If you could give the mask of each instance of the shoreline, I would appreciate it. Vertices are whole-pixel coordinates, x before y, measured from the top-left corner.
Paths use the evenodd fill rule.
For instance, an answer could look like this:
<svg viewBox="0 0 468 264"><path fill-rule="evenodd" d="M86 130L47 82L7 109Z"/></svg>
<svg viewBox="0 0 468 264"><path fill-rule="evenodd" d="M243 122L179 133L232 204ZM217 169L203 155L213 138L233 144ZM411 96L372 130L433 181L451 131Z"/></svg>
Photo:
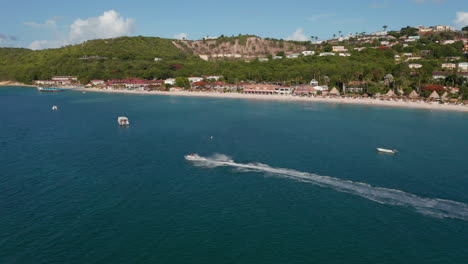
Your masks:
<svg viewBox="0 0 468 264"><path fill-rule="evenodd" d="M36 87L38 86L32 85L30 85L19 82L11 81L0 81L0 87L6 87L10 86L15 87Z"/></svg>
<svg viewBox="0 0 468 264"><path fill-rule="evenodd" d="M76 89L75 91L79 91L107 93L146 95L174 96L191 97L223 98L257 100L278 101L293 102L300 102L346 104L356 105L379 106L401 108L405 108L448 111L468 112L468 105L449 105L436 103L416 102L394 101L390 101L366 98L355 98L311 97L299 97L287 95L265 95L253 94L231 93L203 92L198 92L180 91L176 92L160 91L141 91L119 90L112 90L93 88Z"/></svg>

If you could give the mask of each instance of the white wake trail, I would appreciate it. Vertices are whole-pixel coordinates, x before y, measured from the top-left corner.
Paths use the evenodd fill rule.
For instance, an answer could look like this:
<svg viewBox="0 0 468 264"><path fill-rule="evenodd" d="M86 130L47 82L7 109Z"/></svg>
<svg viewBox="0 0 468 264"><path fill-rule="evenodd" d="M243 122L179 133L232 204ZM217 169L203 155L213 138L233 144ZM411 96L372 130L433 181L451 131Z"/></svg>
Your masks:
<svg viewBox="0 0 468 264"><path fill-rule="evenodd" d="M302 181L333 189L342 192L353 194L382 204L386 204L410 207L423 214L441 218L453 218L468 221L468 204L449 200L433 198L425 198L399 190L372 186L368 184L364 183L349 181L327 176L323 176L311 173L301 172L289 169L279 168L274 168L264 164L258 163L252 163L244 164L235 162L227 156L218 154L217 156L193 162L197 166L212 168L222 166L226 166L235 168L239 171L252 171L265 172L288 178Z"/></svg>

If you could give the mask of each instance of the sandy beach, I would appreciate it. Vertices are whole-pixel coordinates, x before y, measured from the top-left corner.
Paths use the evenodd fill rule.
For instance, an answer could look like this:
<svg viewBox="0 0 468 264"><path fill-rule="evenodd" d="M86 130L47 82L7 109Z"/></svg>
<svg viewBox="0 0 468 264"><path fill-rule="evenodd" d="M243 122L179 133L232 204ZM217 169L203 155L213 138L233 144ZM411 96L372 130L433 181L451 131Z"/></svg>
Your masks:
<svg viewBox="0 0 468 264"><path fill-rule="evenodd" d="M37 87L33 85L28 85L23 83L11 81L0 81L0 87L11 86L28 87Z"/></svg>
<svg viewBox="0 0 468 264"><path fill-rule="evenodd" d="M231 93L203 92L177 91L179 92L151 91L114 90L91 88L85 88L87 89L74 90L78 91L112 93L148 95L179 96L194 97L226 98L257 100L266 100L308 102L321 102L339 104L350 104L374 106L379 106L405 108L410 108L432 110L468 112L468 105L463 105L441 104L435 102L431 103L423 102L409 102L393 100L395 101L366 98L359 98L309 97L302 97L287 95L265 95L253 94Z"/></svg>

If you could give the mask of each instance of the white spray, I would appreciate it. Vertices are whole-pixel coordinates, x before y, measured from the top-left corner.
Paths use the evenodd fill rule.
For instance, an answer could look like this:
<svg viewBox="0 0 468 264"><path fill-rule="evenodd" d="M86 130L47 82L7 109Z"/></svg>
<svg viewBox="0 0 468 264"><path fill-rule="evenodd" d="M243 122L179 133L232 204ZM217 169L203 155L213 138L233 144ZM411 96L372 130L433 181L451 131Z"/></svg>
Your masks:
<svg viewBox="0 0 468 264"><path fill-rule="evenodd" d="M203 160L193 161L196 166L212 168L222 166L227 166L239 169L242 171L252 171L265 172L284 177L302 181L333 189L342 192L353 194L382 204L386 204L411 207L423 214L438 217L454 218L468 221L468 205L464 203L449 200L433 198L425 198L399 190L379 187L375 187L365 183L356 182L320 175L281 168L274 168L264 164L258 163L252 163L244 164L235 162L226 155L217 154L210 158L201 158Z"/></svg>

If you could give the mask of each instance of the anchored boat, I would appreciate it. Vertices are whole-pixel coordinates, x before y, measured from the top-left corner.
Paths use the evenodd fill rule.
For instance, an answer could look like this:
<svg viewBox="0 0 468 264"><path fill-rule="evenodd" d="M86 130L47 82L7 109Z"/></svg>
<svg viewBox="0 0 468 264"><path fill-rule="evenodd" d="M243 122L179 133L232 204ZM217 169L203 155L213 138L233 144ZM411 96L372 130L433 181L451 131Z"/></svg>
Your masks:
<svg viewBox="0 0 468 264"><path fill-rule="evenodd" d="M395 154L399 151L395 150L388 149L382 148L377 148L377 151L381 153Z"/></svg>
<svg viewBox="0 0 468 264"><path fill-rule="evenodd" d="M129 126L129 121L127 117L118 117L118 121L117 119L119 126Z"/></svg>

